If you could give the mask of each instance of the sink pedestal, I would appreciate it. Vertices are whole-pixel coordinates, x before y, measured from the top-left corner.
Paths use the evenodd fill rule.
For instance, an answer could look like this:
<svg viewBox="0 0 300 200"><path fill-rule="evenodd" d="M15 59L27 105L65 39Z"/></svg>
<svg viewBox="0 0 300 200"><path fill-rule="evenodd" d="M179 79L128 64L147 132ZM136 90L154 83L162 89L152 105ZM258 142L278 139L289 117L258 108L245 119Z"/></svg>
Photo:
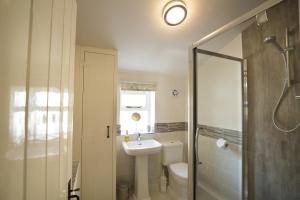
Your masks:
<svg viewBox="0 0 300 200"><path fill-rule="evenodd" d="M151 200L149 193L148 180L148 156L146 155L140 155L135 157L135 188L134 199L137 200Z"/></svg>
<svg viewBox="0 0 300 200"><path fill-rule="evenodd" d="M149 193L148 180L148 155L158 153L161 151L161 147L162 145L157 141L153 139L149 139L147 140L143 140L139 142L136 141L122 142L123 147L126 153L131 156L135 156L135 191L133 196L134 200L151 200Z"/></svg>

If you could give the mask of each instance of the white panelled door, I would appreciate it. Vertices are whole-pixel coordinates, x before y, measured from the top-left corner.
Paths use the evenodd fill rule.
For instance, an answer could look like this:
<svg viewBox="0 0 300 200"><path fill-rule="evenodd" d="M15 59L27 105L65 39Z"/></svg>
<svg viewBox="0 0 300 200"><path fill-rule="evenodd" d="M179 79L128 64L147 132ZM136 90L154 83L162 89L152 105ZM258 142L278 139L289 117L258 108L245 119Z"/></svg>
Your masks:
<svg viewBox="0 0 300 200"><path fill-rule="evenodd" d="M113 132L114 128L114 108L115 86L114 82L115 66L115 56L108 54L84 51L83 87L83 114L82 161L82 200L112 200L114 197L114 163L113 142L114 136Z"/></svg>
<svg viewBox="0 0 300 200"><path fill-rule="evenodd" d="M73 90L76 13L77 5L76 0L0 0L0 24L1 28L0 47L0 140L0 200L67 200L68 181L71 179L72 149Z"/></svg>

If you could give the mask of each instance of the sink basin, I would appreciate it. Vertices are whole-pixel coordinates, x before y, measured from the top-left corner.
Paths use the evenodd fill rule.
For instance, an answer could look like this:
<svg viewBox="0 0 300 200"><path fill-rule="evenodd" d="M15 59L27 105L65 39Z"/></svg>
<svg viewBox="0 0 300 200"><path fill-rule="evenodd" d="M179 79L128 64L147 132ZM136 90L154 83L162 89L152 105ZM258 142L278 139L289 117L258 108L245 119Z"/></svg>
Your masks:
<svg viewBox="0 0 300 200"><path fill-rule="evenodd" d="M147 140L141 140L139 145L138 141L135 141L123 142L123 147L125 151L128 155L134 156L147 155L156 153L160 152L162 144L157 141L153 139L149 139Z"/></svg>
<svg viewBox="0 0 300 200"><path fill-rule="evenodd" d="M135 191L133 197L134 200L151 200L149 193L148 180L148 155L152 154L159 153L162 145L157 141L153 139L149 139L147 140L142 140L139 142L135 140L136 141L123 142L122 144L124 149L127 154L131 156L135 156Z"/></svg>

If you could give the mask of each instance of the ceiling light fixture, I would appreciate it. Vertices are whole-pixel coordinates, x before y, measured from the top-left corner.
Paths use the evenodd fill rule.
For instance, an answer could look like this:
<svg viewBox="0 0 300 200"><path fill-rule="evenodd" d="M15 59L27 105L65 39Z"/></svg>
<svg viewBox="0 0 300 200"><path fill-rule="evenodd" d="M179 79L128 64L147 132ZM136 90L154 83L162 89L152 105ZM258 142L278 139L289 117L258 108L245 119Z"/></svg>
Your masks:
<svg viewBox="0 0 300 200"><path fill-rule="evenodd" d="M187 15L187 11L186 6L183 1L175 0L170 2L164 7L163 14L164 21L170 26L174 26L178 25L184 21Z"/></svg>

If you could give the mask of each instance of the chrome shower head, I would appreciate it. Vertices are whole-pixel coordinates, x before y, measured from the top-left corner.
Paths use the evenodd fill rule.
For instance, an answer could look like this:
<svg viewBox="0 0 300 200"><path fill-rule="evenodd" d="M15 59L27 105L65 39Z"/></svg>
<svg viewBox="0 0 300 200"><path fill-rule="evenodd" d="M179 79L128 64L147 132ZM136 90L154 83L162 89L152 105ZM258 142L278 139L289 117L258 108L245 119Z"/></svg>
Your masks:
<svg viewBox="0 0 300 200"><path fill-rule="evenodd" d="M265 37L263 41L265 44L269 44L270 43L274 45L281 53L284 52L284 49L277 43L276 38L275 36L267 36L269 37Z"/></svg>

